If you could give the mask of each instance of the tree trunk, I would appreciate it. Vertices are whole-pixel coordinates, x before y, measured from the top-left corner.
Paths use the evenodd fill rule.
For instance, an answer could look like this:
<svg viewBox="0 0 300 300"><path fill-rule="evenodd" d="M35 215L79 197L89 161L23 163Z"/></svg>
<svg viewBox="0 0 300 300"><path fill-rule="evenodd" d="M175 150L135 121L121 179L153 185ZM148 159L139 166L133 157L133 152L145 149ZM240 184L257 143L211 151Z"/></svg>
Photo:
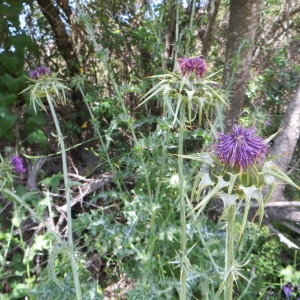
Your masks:
<svg viewBox="0 0 300 300"><path fill-rule="evenodd" d="M164 60L164 64L166 64L162 67L165 69L171 70L173 65L173 62L172 62L174 54L174 48L175 36L176 16L176 1L174 1L170 4L169 11L169 19L168 30L165 36L165 43Z"/></svg>
<svg viewBox="0 0 300 300"><path fill-rule="evenodd" d="M44 15L47 19L53 31L58 49L63 57L67 64L70 75L73 76L79 74L80 64L75 52L69 36L67 33L64 22L62 20L58 9L51 0L37 0L38 4L39 4ZM64 2L64 8L66 9L67 4Z"/></svg>
<svg viewBox="0 0 300 300"><path fill-rule="evenodd" d="M205 57L207 56L210 48L210 42L211 42L213 26L217 15L221 0L213 0L211 6L212 4L212 6L208 14L208 22L206 27L205 32L202 38L201 37L202 45L202 49L201 54Z"/></svg>
<svg viewBox="0 0 300 300"><path fill-rule="evenodd" d="M275 138L273 147L272 151L272 155L279 155L273 162L286 174L291 161L293 153L297 143L299 137L300 127L300 82L293 98L289 104L286 110L284 118L280 125L280 130L281 130ZM285 200L283 195L284 185L285 184L278 183L270 201L270 202L279 201L283 201Z"/></svg>
<svg viewBox="0 0 300 300"><path fill-rule="evenodd" d="M74 45L71 40L71 36L68 35L65 23L62 19L63 15L59 11L59 10L54 4L52 0L37 0L38 3L44 15L47 19L53 31L58 49L60 53L66 62L68 69L68 73L71 77L80 74L80 69L81 65L79 60L77 54L80 50L76 49ZM89 115L86 107L83 102L82 96L80 92L74 89L72 91L72 101L77 114L76 117L76 122L79 124L83 124L86 120ZM65 20L71 27L72 12L71 8L69 4L68 0L58 1L58 4L63 11L65 15ZM79 139L81 136L79 133Z"/></svg>
<svg viewBox="0 0 300 300"><path fill-rule="evenodd" d="M230 108L225 114L225 118L224 123L225 127L225 131L229 131L234 123L237 123L242 111L245 94L249 76L249 72L251 64L253 47L256 34L256 30L258 22L258 16L259 0L230 0L230 13L228 39L227 39L225 63L223 77L223 87L228 91L229 95L228 97Z"/></svg>

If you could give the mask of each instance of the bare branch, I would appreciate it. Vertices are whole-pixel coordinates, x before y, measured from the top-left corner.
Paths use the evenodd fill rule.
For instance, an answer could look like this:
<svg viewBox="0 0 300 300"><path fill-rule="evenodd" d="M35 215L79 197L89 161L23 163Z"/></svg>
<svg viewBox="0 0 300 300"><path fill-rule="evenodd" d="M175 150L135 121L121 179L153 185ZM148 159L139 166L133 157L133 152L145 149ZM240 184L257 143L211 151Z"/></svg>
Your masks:
<svg viewBox="0 0 300 300"><path fill-rule="evenodd" d="M300 234L300 228L297 227L287 222L281 222L282 226L283 225L289 229L299 234Z"/></svg>
<svg viewBox="0 0 300 300"><path fill-rule="evenodd" d="M279 240L285 244L290 248L300 249L299 247L287 238L279 231L273 226L270 224L268 224L268 226L272 232L276 234L279 238Z"/></svg>

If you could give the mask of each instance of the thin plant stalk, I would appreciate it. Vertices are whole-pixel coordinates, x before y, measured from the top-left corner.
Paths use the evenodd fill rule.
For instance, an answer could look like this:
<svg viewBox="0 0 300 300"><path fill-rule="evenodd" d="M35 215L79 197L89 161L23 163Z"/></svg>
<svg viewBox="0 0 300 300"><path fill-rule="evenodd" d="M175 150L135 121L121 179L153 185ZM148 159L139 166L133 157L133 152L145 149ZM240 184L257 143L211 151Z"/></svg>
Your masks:
<svg viewBox="0 0 300 300"><path fill-rule="evenodd" d="M185 55L189 55L190 41L190 37L193 27L193 23L195 12L195 10L196 0L192 0L192 4L191 8L192 7L189 23L189 32L188 41L186 41L185 48Z"/></svg>
<svg viewBox="0 0 300 300"><path fill-rule="evenodd" d="M152 257L155 247L155 224L156 214L156 210L155 208L151 210L150 229L149 245L150 245L145 259L145 265L144 263L145 270L143 274L143 278L142 283L145 288L147 285L148 280L150 272L151 265L151 261Z"/></svg>
<svg viewBox="0 0 300 300"><path fill-rule="evenodd" d="M26 248L26 243L24 242L23 235L22 231L20 227L18 227L19 234L20 238L21 246L23 249L24 253L24 257L26 257L26 268L27 278L27 282L31 283L31 279L30 266L28 258L27 260L28 252L29 248ZM14 205L14 210L16 210L16 205Z"/></svg>
<svg viewBox="0 0 300 300"><path fill-rule="evenodd" d="M59 144L61 151L62 162L63 172L64 183L66 196L67 212L67 222L68 242L69 252L72 270L74 282L76 293L76 300L82 300L82 295L80 285L79 276L76 263L73 245L72 223L71 208L70 186L68 177L66 152L65 148L64 139L61 130L54 107L52 98L50 94L46 92L47 99L55 126L57 133Z"/></svg>
<svg viewBox="0 0 300 300"><path fill-rule="evenodd" d="M104 141L100 132L99 126L96 122L96 119L91 109L89 104L85 99L85 95L82 88L79 85L79 90L83 98L91 118L94 130L98 137L102 147L105 149L105 153L106 159L109 165L112 172L114 173L114 169L113 164L108 153L108 151L107 147L104 142ZM120 183L118 179L117 178L116 183L120 192L122 192L121 184Z"/></svg>
<svg viewBox="0 0 300 300"><path fill-rule="evenodd" d="M233 271L234 257L234 247L235 225L235 216L236 204L233 204L229 207L228 212L227 218L226 239L226 251L225 264L226 280L225 285L224 300L232 300L233 292L233 287L234 275Z"/></svg>
<svg viewBox="0 0 300 300"><path fill-rule="evenodd" d="M146 257L145 270L143 277L143 285L146 286L148 279L150 271L151 264L151 260L155 247L155 228L156 210L155 207L152 211L150 223L150 247L149 249ZM162 185L161 177L163 174L165 170L166 161L167 157L167 147L163 147L162 154L162 161L160 169L160 176L159 181L158 181L156 186L155 193L154 203L158 203L160 193L161 183ZM164 134L165 141L169 139L168 138L169 129L168 132Z"/></svg>
<svg viewBox="0 0 300 300"><path fill-rule="evenodd" d="M199 229L199 235L198 235L201 242L208 256L211 263L214 268L214 271L217 273L219 273L219 268L214 258L213 257L213 256L202 235L200 228Z"/></svg>
<svg viewBox="0 0 300 300"><path fill-rule="evenodd" d="M49 194L49 190L46 195L47 199L48 210L49 214L49 218L52 220L54 219L53 212L51 206L51 202ZM52 249L52 240L50 240L50 249Z"/></svg>
<svg viewBox="0 0 300 300"><path fill-rule="evenodd" d="M117 98L118 101L121 105L124 115L128 114L128 111L125 105L120 91L114 76L113 77L112 72L109 64L106 58L103 61L103 62L108 72L108 76L114 88ZM145 179L149 200L149 201L153 201L152 196L152 190L150 186L149 175L146 166L142 151L139 151L138 154L141 162L142 168L145 173ZM135 145L139 145L139 143L134 130L133 123L134 122L128 122L128 127L132 136Z"/></svg>
<svg viewBox="0 0 300 300"><path fill-rule="evenodd" d="M180 288L181 286L180 294L180 300L185 300L187 292L187 277L185 263L187 255L186 238L186 206L184 194L184 185L183 162L183 145L185 122L185 103L182 101L180 109L180 122L178 136L178 167L179 187L179 191L180 215L180 226L181 230L180 239L181 264Z"/></svg>
<svg viewBox="0 0 300 300"><path fill-rule="evenodd" d="M173 71L174 73L177 64L176 61L177 61L178 51L179 33L179 22L180 24L179 18L180 2L178 1L176 1L176 17L175 34L175 45L174 58Z"/></svg>
<svg viewBox="0 0 300 300"><path fill-rule="evenodd" d="M96 120L94 115L87 101L84 101L89 112L92 122L94 129L98 137L101 144L101 145L105 150L106 159L109 165L112 172L114 171L113 165L111 160L108 154L107 148L104 142L101 134L99 128L99 124L97 124L95 120ZM119 184L119 182L118 181L118 186L121 192L121 190ZM85 97L84 96L83 92L81 92L83 97Z"/></svg>
<svg viewBox="0 0 300 300"><path fill-rule="evenodd" d="M97 53L102 54L102 62L107 72L108 77L114 89L116 96L116 98L119 103L120 104L124 114L127 115L128 114L128 110L125 105L120 90L110 66L108 59L108 51L100 46L96 40L92 26L90 22L85 18L83 9L79 5L78 1L74 0L76 5L80 15L81 15L85 25L86 30L90 38L93 43ZM138 150L138 156L141 162L142 168L145 173L145 180L149 201L153 201L152 194L152 190L150 185L149 174L145 162L142 151ZM149 249L146 258L146 266L151 264L151 258L149 255L153 252L155 240L154 238L155 230L155 208L151 213L150 238L150 240L152 236L152 244ZM128 127L132 136L135 145L138 147L139 143L134 130L133 122L128 122ZM145 275L143 279L143 283L145 283L147 276Z"/></svg>

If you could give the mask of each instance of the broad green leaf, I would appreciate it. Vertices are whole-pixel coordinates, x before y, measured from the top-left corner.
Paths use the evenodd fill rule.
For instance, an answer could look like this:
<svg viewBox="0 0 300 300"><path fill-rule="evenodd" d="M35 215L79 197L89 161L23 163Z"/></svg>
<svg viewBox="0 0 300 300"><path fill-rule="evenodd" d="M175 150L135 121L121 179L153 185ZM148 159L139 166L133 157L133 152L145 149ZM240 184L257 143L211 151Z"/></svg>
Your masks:
<svg viewBox="0 0 300 300"><path fill-rule="evenodd" d="M3 106L9 106L15 103L17 99L17 95L15 94L11 94L3 95L5 94L0 94L0 105Z"/></svg>
<svg viewBox="0 0 300 300"><path fill-rule="evenodd" d="M0 131L0 137L13 138L10 130L16 122L18 118L16 115L11 113L9 109L5 107L0 107L0 124L1 122Z"/></svg>
<svg viewBox="0 0 300 300"><path fill-rule="evenodd" d="M26 138L27 141L31 144L37 144L41 146L45 152L47 151L48 147L48 143L47 138L43 131L39 129L36 129L36 130L29 134Z"/></svg>
<svg viewBox="0 0 300 300"><path fill-rule="evenodd" d="M15 55L13 55L7 54L3 52L1 53L0 54L0 65L5 68L5 71L11 74L19 71L19 69L18 69L22 64L22 58Z"/></svg>
<svg viewBox="0 0 300 300"><path fill-rule="evenodd" d="M1 78L3 83L7 88L9 92L13 94L17 94L23 89L25 85L27 80L25 76L14 77L7 73Z"/></svg>

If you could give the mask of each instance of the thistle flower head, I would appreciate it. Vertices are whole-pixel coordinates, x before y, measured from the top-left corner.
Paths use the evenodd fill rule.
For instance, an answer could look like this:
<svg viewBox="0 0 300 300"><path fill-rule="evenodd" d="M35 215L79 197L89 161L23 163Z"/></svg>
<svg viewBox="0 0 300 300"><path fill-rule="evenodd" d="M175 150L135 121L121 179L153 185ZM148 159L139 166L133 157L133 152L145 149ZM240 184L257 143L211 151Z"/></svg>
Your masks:
<svg viewBox="0 0 300 300"><path fill-rule="evenodd" d="M35 80L36 80L48 74L50 74L50 68L49 68L45 66L41 66L37 68L31 71L30 70L29 77L31 78Z"/></svg>
<svg viewBox="0 0 300 300"><path fill-rule="evenodd" d="M292 297L293 291L293 287L291 283L289 283L285 285L284 284L283 289L282 287L284 293L286 297L286 299L290 299Z"/></svg>
<svg viewBox="0 0 300 300"><path fill-rule="evenodd" d="M12 157L10 161L12 166L13 166L13 169L15 173L17 173L21 174L26 172L26 168L25 170L23 163L23 159L18 156L13 156L15 157Z"/></svg>
<svg viewBox="0 0 300 300"><path fill-rule="evenodd" d="M246 168L265 159L267 154L268 154L269 148L265 141L259 136L255 136L255 127L248 128L244 128L238 125L234 125L231 133L227 135L228 134L220 134L218 141L214 146L214 151L224 165L237 166L241 168Z"/></svg>
<svg viewBox="0 0 300 300"><path fill-rule="evenodd" d="M178 59L178 63L179 69L182 75L186 75L188 76L194 73L196 78L203 76L203 75L207 69L207 67L206 63L204 59L200 57L191 58L185 57Z"/></svg>

